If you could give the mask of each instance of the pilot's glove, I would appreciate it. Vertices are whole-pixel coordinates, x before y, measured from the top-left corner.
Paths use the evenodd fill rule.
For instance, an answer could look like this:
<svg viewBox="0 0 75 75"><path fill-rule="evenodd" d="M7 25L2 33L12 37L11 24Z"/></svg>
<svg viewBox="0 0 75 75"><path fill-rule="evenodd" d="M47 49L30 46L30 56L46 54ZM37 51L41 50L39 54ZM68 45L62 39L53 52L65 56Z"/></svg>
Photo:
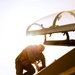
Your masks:
<svg viewBox="0 0 75 75"><path fill-rule="evenodd" d="M42 70L44 67L40 67L38 71Z"/></svg>

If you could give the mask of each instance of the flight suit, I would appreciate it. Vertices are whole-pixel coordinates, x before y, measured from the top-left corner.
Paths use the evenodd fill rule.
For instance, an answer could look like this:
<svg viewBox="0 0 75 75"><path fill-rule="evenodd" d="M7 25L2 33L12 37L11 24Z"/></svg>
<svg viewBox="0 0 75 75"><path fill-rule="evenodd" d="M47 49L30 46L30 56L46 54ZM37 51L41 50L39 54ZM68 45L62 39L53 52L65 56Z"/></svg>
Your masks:
<svg viewBox="0 0 75 75"><path fill-rule="evenodd" d="M42 62L42 66L44 69L45 65L45 58L43 53L37 54L36 51L37 45L32 45L28 46L19 54L15 60L16 74L16 75L33 75L35 72L35 70L32 64L33 63L36 61L41 61ZM23 74L23 70L24 70L28 71Z"/></svg>

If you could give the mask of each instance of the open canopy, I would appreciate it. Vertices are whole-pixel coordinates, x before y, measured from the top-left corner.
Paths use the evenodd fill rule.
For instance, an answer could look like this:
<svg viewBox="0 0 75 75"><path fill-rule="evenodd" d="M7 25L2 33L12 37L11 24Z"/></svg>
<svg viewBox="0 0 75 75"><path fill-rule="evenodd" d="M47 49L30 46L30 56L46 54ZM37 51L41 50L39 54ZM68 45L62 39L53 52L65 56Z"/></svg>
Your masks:
<svg viewBox="0 0 75 75"><path fill-rule="evenodd" d="M75 37L74 36L75 26L75 10L73 11L64 11L54 14L47 16L39 20L34 22L33 24L29 25L26 31L26 35L35 35L33 36L38 35L44 35L45 39L44 37L44 44L49 45L56 45L71 46L75 46L75 39L74 41L75 38L72 38L71 40L71 36ZM50 37L51 39L52 35L55 35L59 37L58 33L59 35L59 33L64 34L65 34L64 37L66 34L66 38L64 39L62 39L60 40L61 39L55 40L56 36L55 38L51 40Z"/></svg>

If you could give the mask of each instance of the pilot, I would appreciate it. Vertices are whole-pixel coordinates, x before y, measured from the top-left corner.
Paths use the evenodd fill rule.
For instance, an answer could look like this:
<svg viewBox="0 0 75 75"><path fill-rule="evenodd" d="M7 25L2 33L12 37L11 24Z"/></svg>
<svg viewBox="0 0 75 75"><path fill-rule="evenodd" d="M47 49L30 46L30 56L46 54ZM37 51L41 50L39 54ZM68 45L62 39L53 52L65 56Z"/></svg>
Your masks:
<svg viewBox="0 0 75 75"><path fill-rule="evenodd" d="M34 64L37 70L38 71L39 71L44 68L46 67L45 58L44 54L43 53L43 52L45 48L46 47L42 44L38 44L40 45L30 45L25 48L16 58L15 61L16 75L33 75L35 73L35 69L33 65L31 64ZM39 67L38 63L40 60L42 65L40 66ZM23 70L26 70L26 72L23 72Z"/></svg>

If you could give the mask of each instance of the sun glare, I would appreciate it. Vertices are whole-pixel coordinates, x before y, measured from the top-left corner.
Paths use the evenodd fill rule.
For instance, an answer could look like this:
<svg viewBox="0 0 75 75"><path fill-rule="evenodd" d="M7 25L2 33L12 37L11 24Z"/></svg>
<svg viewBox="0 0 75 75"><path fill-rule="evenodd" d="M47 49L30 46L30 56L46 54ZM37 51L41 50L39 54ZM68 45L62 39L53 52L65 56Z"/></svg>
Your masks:
<svg viewBox="0 0 75 75"><path fill-rule="evenodd" d="M26 36L26 40L27 44L26 42L27 45L35 44L39 44L44 42L44 36L38 36L40 35L36 36L33 36L29 35L31 36Z"/></svg>

